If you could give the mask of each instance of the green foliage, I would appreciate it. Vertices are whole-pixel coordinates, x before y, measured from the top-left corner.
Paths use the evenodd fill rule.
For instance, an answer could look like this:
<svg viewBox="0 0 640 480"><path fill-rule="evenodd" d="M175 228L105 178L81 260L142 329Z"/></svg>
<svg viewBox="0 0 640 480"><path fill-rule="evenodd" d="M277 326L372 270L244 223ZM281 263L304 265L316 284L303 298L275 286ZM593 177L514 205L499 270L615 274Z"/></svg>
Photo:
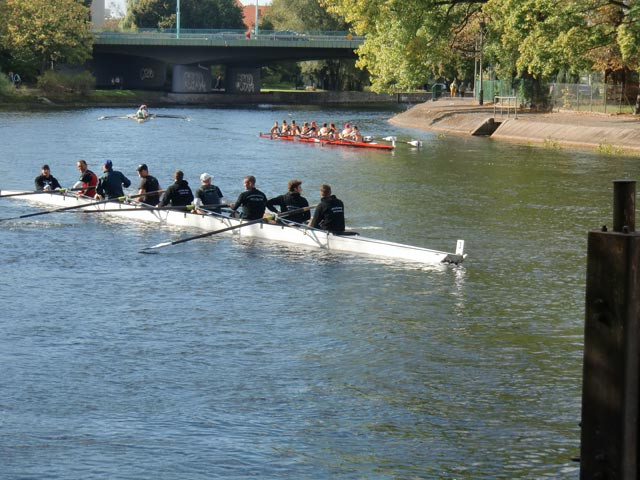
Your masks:
<svg viewBox="0 0 640 480"><path fill-rule="evenodd" d="M357 34L366 34L366 40L358 51L359 57L358 66L370 70L372 77L372 91L392 93L414 89L436 76L446 75L459 76L465 65L472 61L477 37L477 16L484 2L477 1L407 0L372 0L365 2L357 0L321 0L329 10L342 16L352 25Z"/></svg>
<svg viewBox="0 0 640 480"><path fill-rule="evenodd" d="M328 12L318 0L274 0L270 9L262 22L276 30L309 31L351 31L349 24L337 14ZM341 59L339 60L324 60L301 62L299 66L299 75L308 79L314 84L319 85L326 89L337 90L361 90L368 81L368 72L356 68L354 59ZM297 86L301 86L302 81L297 78Z"/></svg>
<svg viewBox="0 0 640 480"><path fill-rule="evenodd" d="M1 48L5 50L15 63L26 65L35 70L42 71L55 62L65 62L71 64L81 64L91 57L92 49L92 36L89 30L89 10L76 0L6 0L0 3L0 34Z"/></svg>
<svg viewBox="0 0 640 480"><path fill-rule="evenodd" d="M358 51L360 67L368 68L372 75L372 90L394 92L414 88L437 76L469 78L472 65L482 49L484 65L491 64L499 76L541 79L552 76L560 69L574 74L594 69L611 71L640 68L640 0L367 0L319 0L332 12L338 14L351 24L357 33L366 35L366 40Z"/></svg>
<svg viewBox="0 0 640 480"><path fill-rule="evenodd" d="M5 96L5 97L13 95L15 92L15 87L9 79L8 74L0 70L0 96Z"/></svg>
<svg viewBox="0 0 640 480"><path fill-rule="evenodd" d="M607 143L600 143L596 148L596 152L603 155L608 156L616 156L627 155L623 147L614 145Z"/></svg>
<svg viewBox="0 0 640 480"><path fill-rule="evenodd" d="M88 95L95 87L96 80L87 70L77 74L64 74L50 70L43 73L37 80L37 87L47 94L58 94L75 93L83 95Z"/></svg>
<svg viewBox="0 0 640 480"><path fill-rule="evenodd" d="M221 29L225 28L234 29L244 29L242 9L232 0L181 0L180 16L180 28ZM130 3L131 21L137 28L176 28L176 0L138 0L134 3Z"/></svg>
<svg viewBox="0 0 640 480"><path fill-rule="evenodd" d="M349 26L340 16L327 12L325 8L320 4L318 0L273 0L271 7L268 11L263 21L267 21L272 25L275 30L309 31L348 30Z"/></svg>

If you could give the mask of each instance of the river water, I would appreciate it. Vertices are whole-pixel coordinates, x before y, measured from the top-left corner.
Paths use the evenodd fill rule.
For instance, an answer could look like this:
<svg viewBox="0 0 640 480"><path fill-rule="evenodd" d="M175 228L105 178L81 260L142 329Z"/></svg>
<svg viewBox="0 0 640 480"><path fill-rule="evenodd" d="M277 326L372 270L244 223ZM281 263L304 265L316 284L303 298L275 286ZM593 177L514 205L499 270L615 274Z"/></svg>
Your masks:
<svg viewBox="0 0 640 480"><path fill-rule="evenodd" d="M189 120L160 118L141 124L118 118L98 120L100 116L132 113L121 109L0 114L0 189L29 189L44 162L65 187L77 181L76 160L83 157L97 173L107 157L136 184L135 167L143 161L165 187L178 167L194 188L201 172L210 172L229 200L241 193L243 176L253 174L268 197L286 192L287 180L299 177L311 203L318 200L318 186L325 181L346 204L347 226L372 237L452 251L458 238L466 240L467 261L460 267L427 268L221 236L170 247L152 256L137 253L143 247L192 233L77 213L54 214L0 223L0 260L2 265L0 339L0 478L156 479L265 478L417 479L578 479L579 430L586 238L587 231L610 222L612 179L640 177L638 159L545 149L402 129L387 124L392 111L292 109L265 105L251 109L170 109L156 112L187 116ZM400 142L393 154L258 139L258 132L283 119L352 122L371 135L423 140L421 150ZM20 200L0 199L1 218L37 211L42 207Z"/></svg>

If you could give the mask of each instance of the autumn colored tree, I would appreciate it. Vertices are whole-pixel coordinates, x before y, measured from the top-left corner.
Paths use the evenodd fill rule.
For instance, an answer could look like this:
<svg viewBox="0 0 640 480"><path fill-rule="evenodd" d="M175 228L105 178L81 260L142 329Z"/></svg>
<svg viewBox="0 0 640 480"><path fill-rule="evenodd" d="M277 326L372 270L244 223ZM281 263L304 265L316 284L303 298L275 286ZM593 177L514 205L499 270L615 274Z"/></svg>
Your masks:
<svg viewBox="0 0 640 480"><path fill-rule="evenodd" d="M80 64L91 58L93 37L90 32L89 9L77 0L4 0L0 5L0 41L4 52L13 62L23 64L41 73L58 62L73 64Z"/></svg>

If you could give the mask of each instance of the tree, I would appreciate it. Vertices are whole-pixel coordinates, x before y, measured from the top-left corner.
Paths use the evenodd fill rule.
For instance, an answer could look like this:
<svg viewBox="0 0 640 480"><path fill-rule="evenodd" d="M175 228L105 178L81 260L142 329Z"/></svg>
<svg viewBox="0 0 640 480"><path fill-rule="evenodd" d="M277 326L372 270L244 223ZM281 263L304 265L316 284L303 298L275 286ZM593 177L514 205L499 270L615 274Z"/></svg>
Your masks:
<svg viewBox="0 0 640 480"><path fill-rule="evenodd" d="M360 48L358 65L369 69L372 75L372 88L376 91L394 92L419 86L427 77L444 74L453 76L468 69L479 49L478 40L482 38L482 51L487 63L491 63L502 76L529 79L539 84L560 69L575 73L596 69L611 72L640 69L640 0L367 0L320 0L330 11L340 15L352 24L357 33L366 35L366 40Z"/></svg>
<svg viewBox="0 0 640 480"><path fill-rule="evenodd" d="M359 56L358 66L370 70L372 77L372 87L373 91L394 93L422 86L431 76L457 72L475 53L475 36L470 33L478 24L477 17L487 0L370 0L366 2L355 0L321 0L329 10L340 15L353 26L356 33L366 35L366 39L357 52Z"/></svg>
<svg viewBox="0 0 640 480"><path fill-rule="evenodd" d="M181 15L180 28L205 29L244 29L243 15L242 10L233 0L181 0ZM138 0L130 3L133 23L140 28L176 28L176 0Z"/></svg>
<svg viewBox="0 0 640 480"><path fill-rule="evenodd" d="M3 20L0 24L0 39L3 48L15 62L21 63L41 72L56 62L65 62L71 64L80 64L91 58L93 38L90 32L89 9L76 0L6 0L0 3L0 16Z"/></svg>
<svg viewBox="0 0 640 480"><path fill-rule="evenodd" d="M329 12L322 6L318 0L274 0L271 7L263 20L267 24L276 30L311 31L350 31L350 26L339 15ZM363 84L368 82L368 73L360 71L355 68L355 60L346 59L300 62L300 70L302 75L314 77L323 88L334 89L361 89Z"/></svg>

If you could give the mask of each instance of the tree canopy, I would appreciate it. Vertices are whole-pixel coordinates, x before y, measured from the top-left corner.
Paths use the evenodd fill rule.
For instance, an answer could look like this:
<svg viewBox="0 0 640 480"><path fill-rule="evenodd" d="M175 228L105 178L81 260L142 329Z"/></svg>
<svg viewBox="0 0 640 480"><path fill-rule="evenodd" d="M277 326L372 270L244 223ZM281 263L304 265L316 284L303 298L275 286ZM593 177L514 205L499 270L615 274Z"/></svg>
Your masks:
<svg viewBox="0 0 640 480"><path fill-rule="evenodd" d="M623 68L638 70L640 49L640 0L367 0L320 0L328 10L339 15L352 24L357 33L366 35L366 40L359 50L358 66L368 68L372 75L372 88L377 91L398 91L413 88L438 75L455 76L465 70L477 55L482 45L485 57L502 75L541 78L549 76L561 69L576 73L594 68L612 71Z"/></svg>
<svg viewBox="0 0 640 480"><path fill-rule="evenodd" d="M346 21L337 14L328 12L321 4L319 0L274 0L263 21L277 30L308 31L347 31L351 28ZM364 82L368 82L368 72L362 72L355 68L355 60L345 59L338 60L326 60L299 62L298 67L302 76L312 77L316 83L324 88L333 89L347 88L352 89L361 89Z"/></svg>
<svg viewBox="0 0 640 480"><path fill-rule="evenodd" d="M71 64L80 64L91 58L93 37L90 32L89 9L77 0L4 0L0 5L0 40L2 48L12 63L20 64L27 68L42 72L56 62L63 62Z"/></svg>
<svg viewBox="0 0 640 480"><path fill-rule="evenodd" d="M181 0L180 7L181 18L180 19L180 28L205 29L244 29L242 9L232 0ZM139 0L130 4L131 21L139 28L176 28L176 0Z"/></svg>

